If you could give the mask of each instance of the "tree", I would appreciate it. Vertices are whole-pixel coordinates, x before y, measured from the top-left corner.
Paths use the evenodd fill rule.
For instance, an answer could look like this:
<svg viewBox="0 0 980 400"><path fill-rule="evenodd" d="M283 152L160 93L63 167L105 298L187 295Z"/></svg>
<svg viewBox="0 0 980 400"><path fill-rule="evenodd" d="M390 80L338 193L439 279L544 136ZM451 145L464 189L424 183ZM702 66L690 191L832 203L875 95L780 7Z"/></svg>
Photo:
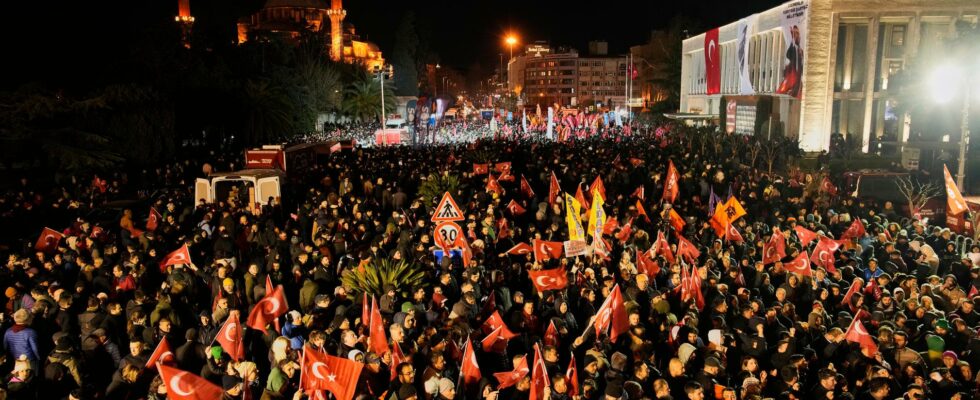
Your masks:
<svg viewBox="0 0 980 400"><path fill-rule="evenodd" d="M85 118L95 112L107 109L105 97L93 96L77 99L71 98L59 93L50 93L37 88L25 88L17 92L0 96L0 157L10 167L16 165L31 167L40 161L40 167L54 171L74 173L113 167L123 162L124 158L110 147L110 139L101 132L95 132L82 128Z"/></svg>
<svg viewBox="0 0 980 400"><path fill-rule="evenodd" d="M403 17L396 31L396 40L392 58L392 63L395 69L394 80L394 84L396 88L396 94L400 96L417 96L419 92L418 89L418 71L416 63L416 54L419 42L418 36L415 30L415 17L413 12L408 12Z"/></svg>
<svg viewBox="0 0 980 400"><path fill-rule="evenodd" d="M662 91L666 95L664 100L653 105L650 109L660 112L668 112L677 111L680 105L681 69L683 57L682 52L682 41L687 38L690 32L697 32L699 25L695 20L680 15L672 18L665 36L657 35L652 35L649 47L656 49L660 59L650 63L656 67L649 82L657 89Z"/></svg>
<svg viewBox="0 0 980 400"><path fill-rule="evenodd" d="M905 176L895 181L899 191L908 202L911 217L915 218L921 209L929 200L938 196L944 192L940 186L934 183L922 183L916 178L909 176Z"/></svg>
<svg viewBox="0 0 980 400"><path fill-rule="evenodd" d="M343 112L355 119L362 121L366 121L376 119L380 122L381 112L381 97L380 82L368 75L363 79L352 83L344 93ZM395 110L395 98L390 86L385 86L384 101L385 114L389 113Z"/></svg>
<svg viewBox="0 0 980 400"><path fill-rule="evenodd" d="M245 145L256 145L273 141L277 141L284 136L296 132L295 124L291 117L291 107L290 100L282 87L267 79L260 80L250 80L245 83L242 92L243 109L241 114L244 118L243 134Z"/></svg>

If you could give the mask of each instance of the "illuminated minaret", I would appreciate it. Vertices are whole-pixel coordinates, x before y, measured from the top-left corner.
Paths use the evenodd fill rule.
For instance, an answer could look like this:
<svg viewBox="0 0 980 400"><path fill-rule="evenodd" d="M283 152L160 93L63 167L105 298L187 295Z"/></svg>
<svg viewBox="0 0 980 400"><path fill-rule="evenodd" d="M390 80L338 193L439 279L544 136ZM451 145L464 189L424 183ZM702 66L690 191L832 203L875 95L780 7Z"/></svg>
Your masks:
<svg viewBox="0 0 980 400"><path fill-rule="evenodd" d="M341 61L343 52L343 21L346 15L346 10L343 9L342 0L331 0L331 7L327 12L331 22L331 29L330 33L331 39L331 46L330 55L332 60L336 62Z"/></svg>
<svg viewBox="0 0 980 400"><path fill-rule="evenodd" d="M190 41L191 31L194 21L194 17L191 15L190 10L189 0L178 0L178 14L175 18L176 22L180 25L182 34L182 42L185 48L190 48Z"/></svg>

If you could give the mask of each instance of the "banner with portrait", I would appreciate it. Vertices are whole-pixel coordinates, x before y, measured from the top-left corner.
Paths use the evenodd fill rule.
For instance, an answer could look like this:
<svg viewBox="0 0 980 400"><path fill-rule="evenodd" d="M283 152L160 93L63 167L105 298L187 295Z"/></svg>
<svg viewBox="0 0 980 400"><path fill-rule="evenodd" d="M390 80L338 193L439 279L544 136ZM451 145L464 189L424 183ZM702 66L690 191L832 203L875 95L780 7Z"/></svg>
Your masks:
<svg viewBox="0 0 980 400"><path fill-rule="evenodd" d="M739 69L739 94L746 95L750 95L755 93L751 80L749 69L749 49L752 36L757 32L757 13L742 19L738 23L736 35L736 59Z"/></svg>
<svg viewBox="0 0 980 400"><path fill-rule="evenodd" d="M783 73L783 78L777 89L777 93L784 94L797 98L802 97L802 78L804 66L804 57L805 53L809 4L809 0L797 0L785 4L781 10L781 25L786 51L784 56Z"/></svg>

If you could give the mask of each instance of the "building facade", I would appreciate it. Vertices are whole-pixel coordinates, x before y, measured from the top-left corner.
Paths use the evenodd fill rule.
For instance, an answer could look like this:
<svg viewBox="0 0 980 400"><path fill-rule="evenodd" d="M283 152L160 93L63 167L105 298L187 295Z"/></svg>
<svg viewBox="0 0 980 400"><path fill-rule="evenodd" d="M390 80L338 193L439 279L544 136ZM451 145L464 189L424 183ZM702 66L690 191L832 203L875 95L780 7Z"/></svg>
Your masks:
<svg viewBox="0 0 980 400"><path fill-rule="evenodd" d="M708 95L705 33L683 40L683 50L680 112L716 116L735 110L756 112L755 104L764 101L771 104L771 112L764 126L769 133L774 129L799 140L802 148L808 151L828 150L832 134L839 133L848 137L865 152L882 142L901 142L908 139L909 132L903 116L896 114L896 94L889 86L889 78L903 69L916 57L937 57L936 51L943 39L955 34L955 25L959 20L976 23L980 4L974 0L805 0L788 3L718 28L717 45L720 49L720 93ZM786 8L801 3L807 7L803 45L799 54L802 58L801 92L798 97L783 93L790 50L786 25ZM746 42L748 46L743 69L738 50L739 28L746 26L747 19L753 26ZM721 122L730 130L733 118ZM751 83L750 94L744 89ZM753 133L759 134L759 123Z"/></svg>
<svg viewBox="0 0 980 400"><path fill-rule="evenodd" d="M385 62L382 53L375 44L361 39L352 24L344 23L347 14L340 0L268 0L262 9L238 22L238 42L244 43L258 36L267 35L277 36L286 40L297 40L304 31L321 32L328 29L329 37L330 57L335 61L362 65L371 72L383 68Z"/></svg>
<svg viewBox="0 0 980 400"><path fill-rule="evenodd" d="M600 57L580 56L577 51L568 49L552 49L540 43L535 43L533 51L529 46L525 54L515 56L508 64L508 90L520 97L525 106L558 104L564 107L571 107L583 104L595 104L605 106L620 106L625 104L626 70L626 57Z"/></svg>

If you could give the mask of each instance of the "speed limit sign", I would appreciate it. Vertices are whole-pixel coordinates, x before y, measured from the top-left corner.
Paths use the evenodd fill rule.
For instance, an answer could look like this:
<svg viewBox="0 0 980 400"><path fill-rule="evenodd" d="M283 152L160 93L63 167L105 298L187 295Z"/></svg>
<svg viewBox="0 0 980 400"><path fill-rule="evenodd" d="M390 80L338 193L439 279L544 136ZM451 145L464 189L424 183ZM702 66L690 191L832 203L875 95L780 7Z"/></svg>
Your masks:
<svg viewBox="0 0 980 400"><path fill-rule="evenodd" d="M456 241L460 237L462 229L459 225L451 221L445 221L436 225L434 235L435 244L446 250L455 245Z"/></svg>

